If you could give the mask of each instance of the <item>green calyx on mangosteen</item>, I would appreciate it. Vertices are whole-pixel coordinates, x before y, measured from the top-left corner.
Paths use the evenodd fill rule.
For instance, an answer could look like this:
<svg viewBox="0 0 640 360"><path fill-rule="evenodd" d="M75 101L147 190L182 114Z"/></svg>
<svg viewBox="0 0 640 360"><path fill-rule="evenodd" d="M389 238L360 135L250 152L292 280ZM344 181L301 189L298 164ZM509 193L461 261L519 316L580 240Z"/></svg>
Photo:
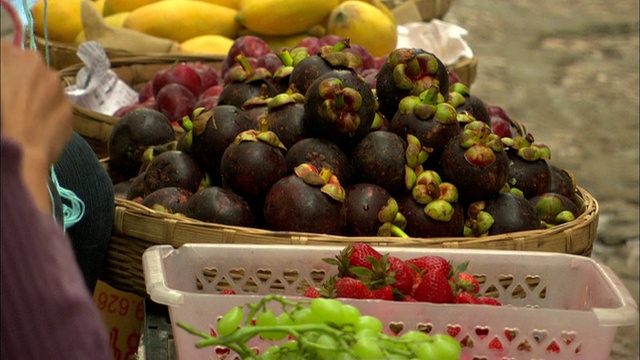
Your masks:
<svg viewBox="0 0 640 360"><path fill-rule="evenodd" d="M460 133L460 128L457 122L456 112L452 105L444 101L436 85L432 87L418 95L410 95L403 98L398 105L398 110L389 123L389 130L403 137L409 134L416 136L424 146L432 150L428 164L436 164L441 153L449 141Z"/></svg>
<svg viewBox="0 0 640 360"><path fill-rule="evenodd" d="M241 108L248 99L258 96L264 92L263 85L266 86L266 92L267 96L274 96L279 92L272 83L273 77L270 71L263 67L254 68L244 54L239 54L235 60L242 65L234 67L229 70L229 76L230 82L225 85L222 91L219 95L218 101L218 105L232 105Z"/></svg>
<svg viewBox="0 0 640 360"><path fill-rule="evenodd" d="M286 92L267 99L267 111L263 115L268 125L269 129L275 133L286 148L289 148L299 141L305 138L306 130L304 119L304 96L297 92Z"/></svg>
<svg viewBox="0 0 640 360"><path fill-rule="evenodd" d="M307 137L297 142L289 148L285 155L287 163L287 172L290 174L294 173L294 169L299 165L305 163L310 163L320 170L325 167L331 168L334 174L344 186L351 184L352 180L352 167L346 154L343 150L334 143L327 139L316 137Z"/></svg>
<svg viewBox="0 0 640 360"><path fill-rule="evenodd" d="M401 48L393 51L388 55L387 60L382 66L376 76L376 88L381 111L387 119L392 119L397 110L401 99L409 95L418 95L432 86L437 86L441 94L445 99L448 97L449 85L448 73L446 67L441 60L431 53L421 49Z"/></svg>
<svg viewBox="0 0 640 360"><path fill-rule="evenodd" d="M510 160L510 165L508 179L509 184L518 188L523 192L524 197L528 199L536 195L550 191L551 187L551 170L547 162L550 158L550 150L546 145L540 144L534 145L534 139L532 134L528 133L525 137L519 136L511 138L502 138L502 142L506 148L507 154Z"/></svg>
<svg viewBox="0 0 640 360"><path fill-rule="evenodd" d="M415 237L431 237L462 236L464 227L464 209L458 202L458 193L456 188L452 183L443 182L438 173L432 170L425 170L417 174L415 183L410 193L398 199L399 211L405 216L407 223L406 233Z"/></svg>
<svg viewBox="0 0 640 360"><path fill-rule="evenodd" d="M449 91L449 96L447 100L455 109L458 114L469 114L476 120L484 122L491 126L491 118L486 105L481 99L471 94L468 87L462 83L455 83L450 86ZM468 116L459 116L458 119L462 128L463 126L470 121Z"/></svg>
<svg viewBox="0 0 640 360"><path fill-rule="evenodd" d="M475 201L487 199L497 194L507 182L509 169L509 158L506 153L500 138L492 132L488 124L476 120L466 125L459 135L449 141L440 158L440 174L445 181L450 182L456 186L459 192L461 202L467 204Z"/></svg>
<svg viewBox="0 0 640 360"><path fill-rule="evenodd" d="M545 193L539 194L529 199L529 201L533 206L538 216L545 226L548 228L575 220L580 215L580 211L577 205L570 199L560 194L547 192Z"/></svg>
<svg viewBox="0 0 640 360"><path fill-rule="evenodd" d="M323 137L330 140L348 152L362 139L370 132L375 116L375 98L371 89L361 77L352 70L332 70L315 79L305 94L304 110L305 109L304 119L306 131L313 136Z"/></svg>

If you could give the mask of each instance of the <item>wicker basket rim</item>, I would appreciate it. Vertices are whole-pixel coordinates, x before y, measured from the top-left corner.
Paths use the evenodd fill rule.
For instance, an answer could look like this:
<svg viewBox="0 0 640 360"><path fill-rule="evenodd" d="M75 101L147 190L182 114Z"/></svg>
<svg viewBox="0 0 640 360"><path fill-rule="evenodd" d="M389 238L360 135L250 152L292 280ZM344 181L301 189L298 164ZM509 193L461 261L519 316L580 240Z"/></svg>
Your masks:
<svg viewBox="0 0 640 360"><path fill-rule="evenodd" d="M194 227L201 229L208 229L238 231L260 236L314 239L320 241L324 239L328 241L341 241L350 242L354 241L383 242L381 237L357 237L301 232L295 232L273 231L264 229L220 224L205 222L178 215L156 211L138 203L120 198L115 198L116 213L126 213L144 216L149 223L174 222L176 226ZM583 205L584 211L573 221L555 226L549 229L531 230L502 234L479 237L461 237L419 238L408 238L392 237L393 241L400 243L407 242L411 243L428 240L440 242L453 242L462 243L466 242L487 243L506 239L527 238L535 238L541 236L548 236L553 234L570 232L591 222L599 212L599 205L595 198L583 188L577 185L577 194L584 201ZM121 229L124 216L116 216L117 220L114 226Z"/></svg>

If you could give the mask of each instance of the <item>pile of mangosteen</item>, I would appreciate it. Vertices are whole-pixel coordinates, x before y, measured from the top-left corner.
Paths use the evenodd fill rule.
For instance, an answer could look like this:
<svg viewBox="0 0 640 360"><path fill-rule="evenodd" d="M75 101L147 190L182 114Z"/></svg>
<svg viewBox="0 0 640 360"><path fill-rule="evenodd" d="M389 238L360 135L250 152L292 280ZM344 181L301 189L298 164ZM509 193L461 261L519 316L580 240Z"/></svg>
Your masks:
<svg viewBox="0 0 640 360"><path fill-rule="evenodd" d="M581 213L582 200L576 195L576 182L570 172L550 164L550 148L535 141L531 133L521 133L501 107L487 104L470 93L470 89L432 53L417 48L399 48L382 58L371 58L361 46L355 52L348 39L335 39L312 47L310 42L271 52L265 42L255 37L241 37L234 44L213 85L218 91L200 89L201 93L216 94L205 102L194 101L175 118L153 106L129 106L114 127L109 143L110 167L125 180L115 182L117 196L162 211L207 222L282 231L306 232L350 236L408 236L418 238L480 236L546 228L574 220ZM175 126L180 126L181 133L176 139Z"/></svg>

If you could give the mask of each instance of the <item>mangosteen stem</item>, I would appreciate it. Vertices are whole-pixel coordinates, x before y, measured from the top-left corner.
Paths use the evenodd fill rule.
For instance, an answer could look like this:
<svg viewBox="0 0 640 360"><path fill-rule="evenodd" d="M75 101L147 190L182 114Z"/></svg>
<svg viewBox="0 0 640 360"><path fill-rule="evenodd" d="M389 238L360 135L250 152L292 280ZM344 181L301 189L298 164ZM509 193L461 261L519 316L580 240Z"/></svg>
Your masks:
<svg viewBox="0 0 640 360"><path fill-rule="evenodd" d="M344 38L343 40L337 43L331 48L331 52L336 52L344 50L346 48L350 47L350 38Z"/></svg>
<svg viewBox="0 0 640 360"><path fill-rule="evenodd" d="M280 59L284 66L293 66L293 58L288 50L284 49L280 49L277 53L278 58Z"/></svg>
<svg viewBox="0 0 640 360"><path fill-rule="evenodd" d="M439 92L439 87L434 85L432 85L426 90L420 94L421 99L423 104L437 105L437 101Z"/></svg>
<svg viewBox="0 0 640 360"><path fill-rule="evenodd" d="M236 61L240 64L246 73L249 74L253 72L253 69L249 61L245 55L241 53L235 57Z"/></svg>
<svg viewBox="0 0 640 360"><path fill-rule="evenodd" d="M399 227L395 225L391 224L390 228L393 235L397 237L408 238L409 236Z"/></svg>

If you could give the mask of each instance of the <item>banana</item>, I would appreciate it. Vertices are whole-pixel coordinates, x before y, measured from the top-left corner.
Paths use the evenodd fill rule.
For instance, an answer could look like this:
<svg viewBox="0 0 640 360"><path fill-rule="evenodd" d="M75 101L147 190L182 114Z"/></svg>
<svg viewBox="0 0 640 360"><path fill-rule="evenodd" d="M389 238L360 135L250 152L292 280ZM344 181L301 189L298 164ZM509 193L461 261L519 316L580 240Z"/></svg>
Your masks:
<svg viewBox="0 0 640 360"><path fill-rule="evenodd" d="M136 30L147 34L180 42L202 35L220 35L230 38L236 38L242 26L234 20L238 11L227 7L196 0L165 0L140 7L130 12L123 25L126 28Z"/></svg>
<svg viewBox="0 0 640 360"><path fill-rule="evenodd" d="M327 17L333 8L338 5L339 0L311 0L299 1L299 0L284 2L280 0L244 0L236 18L238 22L248 29L257 33L266 35L285 36L299 34L307 31L313 26L322 23Z"/></svg>

